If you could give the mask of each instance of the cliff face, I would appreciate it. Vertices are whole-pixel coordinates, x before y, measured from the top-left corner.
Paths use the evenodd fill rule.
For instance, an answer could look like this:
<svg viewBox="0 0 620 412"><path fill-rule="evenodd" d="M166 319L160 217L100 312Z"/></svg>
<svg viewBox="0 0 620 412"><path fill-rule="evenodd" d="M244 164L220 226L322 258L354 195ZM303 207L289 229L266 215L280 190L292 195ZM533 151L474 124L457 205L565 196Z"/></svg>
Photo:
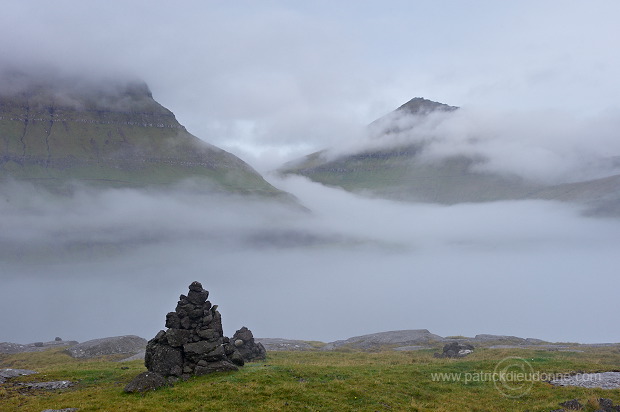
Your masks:
<svg viewBox="0 0 620 412"><path fill-rule="evenodd" d="M146 184L169 184L188 178L202 178L215 186L226 190L271 193L279 193L248 165L233 155L202 141L189 133L176 119L173 113L154 100L146 84L137 82L72 82L68 79L40 80L21 75L2 78L6 85L0 92L0 176L11 176L15 178L59 183L69 180L86 181L99 184L123 186L140 186Z"/></svg>

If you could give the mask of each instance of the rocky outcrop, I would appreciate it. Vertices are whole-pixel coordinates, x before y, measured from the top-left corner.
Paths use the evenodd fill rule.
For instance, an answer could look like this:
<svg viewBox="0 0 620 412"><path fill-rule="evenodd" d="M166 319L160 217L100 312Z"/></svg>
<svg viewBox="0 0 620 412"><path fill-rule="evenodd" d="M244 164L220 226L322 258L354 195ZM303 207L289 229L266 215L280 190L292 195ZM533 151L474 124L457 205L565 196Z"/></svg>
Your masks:
<svg viewBox="0 0 620 412"><path fill-rule="evenodd" d="M223 333L221 315L216 306L207 300L210 292L204 290L200 282L193 282L189 287L189 294L181 295L175 311L167 314L166 319L166 331L162 330L152 339L148 342L145 357L145 365L149 371L158 373L164 377L181 377L186 378L192 375L201 375L215 372L236 370L244 364L243 356Z"/></svg>
<svg viewBox="0 0 620 412"><path fill-rule="evenodd" d="M427 345L445 341L442 337L431 333L426 329L419 329L417 330L405 330L385 332L359 336L350 338L346 340L335 341L327 344L320 350L333 350L341 348L345 348L367 350L376 350L392 346L400 346Z"/></svg>
<svg viewBox="0 0 620 412"><path fill-rule="evenodd" d="M44 342L38 342L27 344L20 344L8 342L0 342L0 353L10 354L28 352L36 352L46 350L55 347L66 346L70 347L78 344L78 341L67 341L59 340L55 339L54 341Z"/></svg>
<svg viewBox="0 0 620 412"><path fill-rule="evenodd" d="M69 355L75 358L91 358L100 356L120 354L125 354L132 355L144 349L147 343L145 339L134 335L127 335L125 336L111 337L92 340L81 343L71 347L66 351Z"/></svg>
<svg viewBox="0 0 620 412"><path fill-rule="evenodd" d="M266 351L264 346L260 343L255 342L252 332L245 326L235 332L231 340L238 351L246 362L258 360L262 360L266 358Z"/></svg>

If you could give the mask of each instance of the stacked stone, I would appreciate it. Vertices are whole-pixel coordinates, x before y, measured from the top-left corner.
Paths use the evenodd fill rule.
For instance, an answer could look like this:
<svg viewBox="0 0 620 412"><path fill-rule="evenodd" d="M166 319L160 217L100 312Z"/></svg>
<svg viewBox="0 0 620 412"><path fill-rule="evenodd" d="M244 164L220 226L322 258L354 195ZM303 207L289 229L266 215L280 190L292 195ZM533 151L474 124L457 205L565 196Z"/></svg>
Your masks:
<svg viewBox="0 0 620 412"><path fill-rule="evenodd" d="M257 360L262 360L266 358L266 351L263 345L255 342L252 332L245 326L236 331L231 340L238 351L246 362Z"/></svg>
<svg viewBox="0 0 620 412"><path fill-rule="evenodd" d="M194 282L190 285L187 296L181 295L175 311L167 314L166 319L166 331L160 331L147 345L145 357L145 365L149 371L157 373L165 377L179 377L186 378L192 375L201 375L213 372L236 370L244 364L243 357L223 334L221 316L217 309L217 305L212 305L208 300L209 291L204 290L200 282Z"/></svg>

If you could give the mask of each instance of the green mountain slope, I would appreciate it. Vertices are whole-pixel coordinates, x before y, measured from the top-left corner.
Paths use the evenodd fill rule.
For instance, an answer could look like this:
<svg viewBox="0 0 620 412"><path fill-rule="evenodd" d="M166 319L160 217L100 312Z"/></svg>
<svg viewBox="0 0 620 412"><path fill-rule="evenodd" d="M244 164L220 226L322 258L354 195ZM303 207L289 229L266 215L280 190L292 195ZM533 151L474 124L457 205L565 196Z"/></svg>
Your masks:
<svg viewBox="0 0 620 412"><path fill-rule="evenodd" d="M620 175L607 178L569 184L549 185L512 176L490 173L478 172L475 165L484 160L465 156L454 156L434 161L423 160L418 155L423 148L423 143L380 149L371 149L356 153L333 156L326 150L311 154L303 158L286 164L278 170L281 174L295 174L305 176L316 182L368 195L397 200L449 204L527 199L544 199L587 203L596 213L620 215ZM423 99L416 98L372 123L368 128L374 128L378 138L405 131L404 127L414 127L410 122L398 122L393 120L404 113L422 116L438 111L451 112L458 108Z"/></svg>
<svg viewBox="0 0 620 412"><path fill-rule="evenodd" d="M235 156L195 137L179 124L173 113L154 100L146 84L138 82L93 82L59 77L49 78L38 78L20 73L12 73L1 78L4 85L0 91L0 176L39 182L51 186L62 186L73 180L107 186L135 186L172 184L189 178L202 179L205 185L220 190L268 195L279 195L283 193L268 183L248 165Z"/></svg>

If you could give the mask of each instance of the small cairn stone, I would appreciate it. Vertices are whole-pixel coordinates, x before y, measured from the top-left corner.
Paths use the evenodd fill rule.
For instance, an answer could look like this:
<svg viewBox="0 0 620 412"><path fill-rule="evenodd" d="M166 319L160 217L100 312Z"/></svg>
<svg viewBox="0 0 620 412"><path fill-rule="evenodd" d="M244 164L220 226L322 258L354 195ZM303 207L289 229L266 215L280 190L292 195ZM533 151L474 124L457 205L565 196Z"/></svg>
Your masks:
<svg viewBox="0 0 620 412"><path fill-rule="evenodd" d="M181 295L175 311L167 314L166 319L166 331L162 330L152 339L147 344L145 356L145 365L150 372L154 372L170 380L177 378L188 378L192 375L202 375L214 372L238 370L237 366L243 366L243 358L237 349L223 333L221 315L217 309L217 305L213 305L208 300L209 292L203 289L202 284L196 281L189 286L189 291L187 295Z"/></svg>
<svg viewBox="0 0 620 412"><path fill-rule="evenodd" d="M263 345L255 342L252 332L247 327L243 326L242 328L236 331L231 340L245 362L249 362L259 360L264 360L266 357L266 351Z"/></svg>

